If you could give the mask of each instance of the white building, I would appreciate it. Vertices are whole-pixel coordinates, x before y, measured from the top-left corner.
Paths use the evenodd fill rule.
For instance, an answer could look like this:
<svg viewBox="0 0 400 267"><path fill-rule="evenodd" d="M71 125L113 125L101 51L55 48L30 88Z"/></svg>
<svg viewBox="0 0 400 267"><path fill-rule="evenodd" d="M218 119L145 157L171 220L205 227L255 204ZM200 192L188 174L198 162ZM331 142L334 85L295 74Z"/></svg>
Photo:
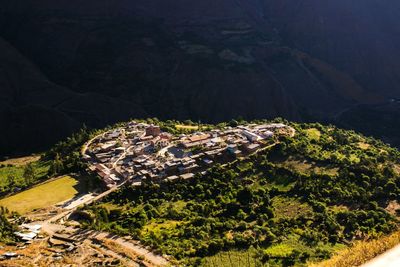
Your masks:
<svg viewBox="0 0 400 267"><path fill-rule="evenodd" d="M264 139L258 135L254 133L249 131L250 130L243 130L242 133L247 138L251 141L254 142L258 141Z"/></svg>

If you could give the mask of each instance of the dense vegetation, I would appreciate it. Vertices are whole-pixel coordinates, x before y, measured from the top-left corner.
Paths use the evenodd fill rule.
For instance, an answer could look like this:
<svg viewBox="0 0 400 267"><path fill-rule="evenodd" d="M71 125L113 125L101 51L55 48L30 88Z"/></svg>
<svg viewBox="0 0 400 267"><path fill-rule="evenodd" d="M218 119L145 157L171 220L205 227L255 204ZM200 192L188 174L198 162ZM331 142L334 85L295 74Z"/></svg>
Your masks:
<svg viewBox="0 0 400 267"><path fill-rule="evenodd" d="M51 160L52 162L50 173L55 174L63 174L73 172L78 172L84 170L84 164L81 159L81 150L83 145L92 137L100 133L99 131L91 130L90 131L85 125L81 130L69 137L65 140L60 142L55 145L46 153L44 157Z"/></svg>
<svg viewBox="0 0 400 267"><path fill-rule="evenodd" d="M400 192L399 165L400 155L398 151L376 140L352 132L317 124L295 125L297 132L295 138L283 138L275 147L246 159L242 159L225 166L215 166L204 176L197 175L194 180L157 184L149 182L138 188L127 187L111 195L102 203L86 207L85 226L97 229L104 229L121 234L129 234L162 253L170 255L181 264L213 266L218 258L231 258L231 253L243 253L255 264L265 263L289 265L321 260L329 257L333 251L356 239L372 238L394 231L397 227L398 220L384 209L390 201L398 201Z"/></svg>
<svg viewBox="0 0 400 267"><path fill-rule="evenodd" d="M10 215L7 209L0 207L0 242L4 242L13 241L14 237L13 231L14 232L15 230L15 226L11 223L8 221L7 217Z"/></svg>
<svg viewBox="0 0 400 267"><path fill-rule="evenodd" d="M51 162L47 160L40 160L32 162L22 165L7 163L9 164L0 164L0 196L6 195L6 194L21 190L46 179L49 177L49 171Z"/></svg>

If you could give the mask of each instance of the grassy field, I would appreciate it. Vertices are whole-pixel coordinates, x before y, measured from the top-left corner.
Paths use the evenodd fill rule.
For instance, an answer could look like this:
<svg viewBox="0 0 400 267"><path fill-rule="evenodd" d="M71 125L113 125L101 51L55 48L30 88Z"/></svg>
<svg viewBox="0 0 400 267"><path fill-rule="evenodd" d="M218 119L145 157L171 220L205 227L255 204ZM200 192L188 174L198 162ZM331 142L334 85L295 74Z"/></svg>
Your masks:
<svg viewBox="0 0 400 267"><path fill-rule="evenodd" d="M311 174L313 172L319 174L324 174L331 175L333 176L338 174L338 168L330 166L318 166L317 164L308 162L303 159L302 160L289 157L289 158L285 160L278 163L280 165L291 169L295 171L307 174ZM355 157L354 160L356 160Z"/></svg>
<svg viewBox="0 0 400 267"><path fill-rule="evenodd" d="M238 250L222 251L213 256L209 256L203 259L203 261L200 266L205 267L253 267L286 266L276 260L275 264L262 263L257 255L257 250L252 247L247 250ZM274 244L263 251L272 257L283 258L287 257L295 250L302 252L311 252L310 248L299 242L298 237L293 236L289 236L288 239L278 244ZM333 252L343 250L345 246L337 244L336 246L324 245L321 244L320 248ZM305 262L304 264L299 264L294 266L306 266ZM325 265L328 266L336 266L334 265Z"/></svg>
<svg viewBox="0 0 400 267"><path fill-rule="evenodd" d="M202 262L201 266L206 267L240 267L244 266L247 267L251 267L264 266L259 260L255 259L256 251L254 248L250 248L249 250L237 251L236 250L232 251L220 252L213 256L207 257Z"/></svg>
<svg viewBox="0 0 400 267"><path fill-rule="evenodd" d="M290 256L290 255L296 247L289 244L281 243L282 244L277 244L270 247L265 250L266 253L272 257L286 257Z"/></svg>
<svg viewBox="0 0 400 267"><path fill-rule="evenodd" d="M310 139L319 140L321 136L321 132L317 129L315 128L311 128L306 130L305 131L307 135Z"/></svg>
<svg viewBox="0 0 400 267"><path fill-rule="evenodd" d="M175 127L176 129L180 129L193 130L198 130L199 128L198 126L186 125L176 124Z"/></svg>
<svg viewBox="0 0 400 267"><path fill-rule="evenodd" d="M12 196L0 200L0 206L6 207L11 211L15 211L21 214L26 213L35 209L44 208L69 199L75 196L78 192L77 186L79 181L69 176L65 176L58 179L48 182L42 184L30 189Z"/></svg>
<svg viewBox="0 0 400 267"><path fill-rule="evenodd" d="M182 223L180 221L168 220L167 221L159 222L154 221L154 222L151 223L144 226L141 232L141 235L144 237L152 233L157 236L161 236L162 233L169 232L177 227L177 226Z"/></svg>
<svg viewBox="0 0 400 267"><path fill-rule="evenodd" d="M312 212L312 208L306 203L301 203L298 199L279 196L277 196L272 199L272 206L274 209L276 218L278 219L283 218L295 218L300 214L305 214L310 213Z"/></svg>

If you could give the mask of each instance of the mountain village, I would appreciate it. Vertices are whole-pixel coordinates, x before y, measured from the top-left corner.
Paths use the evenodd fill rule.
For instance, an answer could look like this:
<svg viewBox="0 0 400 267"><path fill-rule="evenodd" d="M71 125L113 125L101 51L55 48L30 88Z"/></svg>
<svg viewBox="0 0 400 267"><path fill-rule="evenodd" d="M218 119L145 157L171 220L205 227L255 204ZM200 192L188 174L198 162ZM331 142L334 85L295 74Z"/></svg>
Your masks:
<svg viewBox="0 0 400 267"><path fill-rule="evenodd" d="M128 182L134 185L139 185L146 179L157 182L192 178L199 173L203 173L211 166L216 163L225 164L241 157L245 157L275 143L276 136L283 135L294 136L294 129L282 123L259 124L253 124L234 127L228 127L224 129L215 129L205 132L196 132L192 134L183 134L176 136L161 130L159 126L143 123L139 123L132 121L124 127L111 130L100 135L90 141L83 152L83 157L89 165L89 171L98 174L106 187L110 188Z"/></svg>
<svg viewBox="0 0 400 267"><path fill-rule="evenodd" d="M137 242L126 237L120 237L97 231L89 231L74 227L74 214L79 214L79 207L97 202L123 186L140 186L143 181L162 182L177 182L181 180L190 179L197 175L205 174L209 168L217 164L226 164L273 146L279 142L278 137L283 135L294 136L296 131L291 127L281 123L259 124L252 124L205 131L199 131L189 134L173 135L162 130L160 126L141 122L131 121L123 126L106 131L89 140L82 148L82 158L87 164L87 171L101 178L102 184L102 190L77 196L53 207L31 213L27 219L22 218L15 234L20 242L17 249L11 246L0 256L0 260L15 259L24 260L23 249L29 249L38 246L47 246L49 249L47 257L56 262L73 257L84 251L84 260L89 265L97 263L97 255L104 257L101 261L106 262L124 262L115 246L108 246L110 242L127 251L136 255L145 255L144 260L138 261L147 266L165 266L169 264L168 257L155 254ZM127 266L141 266L134 262Z"/></svg>

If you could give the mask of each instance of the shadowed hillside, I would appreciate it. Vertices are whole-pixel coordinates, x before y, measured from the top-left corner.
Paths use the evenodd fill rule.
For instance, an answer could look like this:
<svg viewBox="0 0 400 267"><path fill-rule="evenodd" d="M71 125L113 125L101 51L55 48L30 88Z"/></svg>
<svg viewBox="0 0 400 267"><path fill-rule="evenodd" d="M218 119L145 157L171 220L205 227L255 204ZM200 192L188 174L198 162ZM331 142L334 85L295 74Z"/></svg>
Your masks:
<svg viewBox="0 0 400 267"><path fill-rule="evenodd" d="M399 97L400 52L396 49L400 41L400 24L397 19L400 4L393 0L341 1L299 1L255 0L191 1L175 1L171 3L158 0L136 1L62 1L3 0L0 12L0 35L5 41L1 41L0 56L1 60L0 87L1 94L0 122L7 126L4 135L7 139L0 153L25 152L44 147L69 134L85 123L94 128L132 117L155 116L164 119L188 119L215 122L240 117L251 119L281 116L295 120L331 120L337 114L359 104L374 105ZM349 128L359 127L354 121L346 122Z"/></svg>

